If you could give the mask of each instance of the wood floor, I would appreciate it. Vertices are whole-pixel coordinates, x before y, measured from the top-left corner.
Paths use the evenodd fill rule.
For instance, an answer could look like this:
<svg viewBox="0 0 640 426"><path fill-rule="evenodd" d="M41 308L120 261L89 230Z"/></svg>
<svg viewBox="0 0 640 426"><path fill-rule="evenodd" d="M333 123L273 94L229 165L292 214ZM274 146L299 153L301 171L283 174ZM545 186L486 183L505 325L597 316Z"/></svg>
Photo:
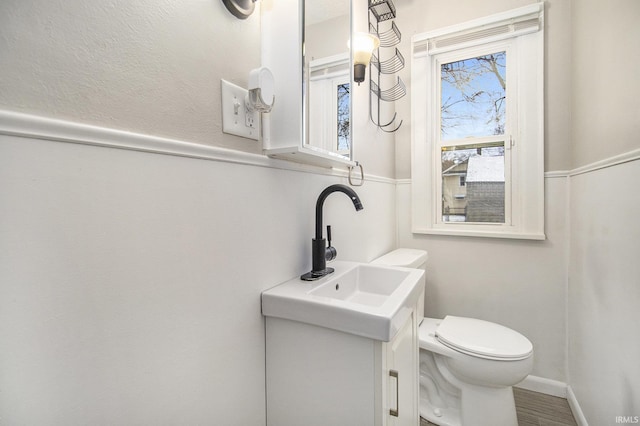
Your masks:
<svg viewBox="0 0 640 426"><path fill-rule="evenodd" d="M566 399L518 388L514 388L514 395L519 426L578 426L571 412L570 408ZM434 424L422 419L421 420L420 426L435 426Z"/></svg>

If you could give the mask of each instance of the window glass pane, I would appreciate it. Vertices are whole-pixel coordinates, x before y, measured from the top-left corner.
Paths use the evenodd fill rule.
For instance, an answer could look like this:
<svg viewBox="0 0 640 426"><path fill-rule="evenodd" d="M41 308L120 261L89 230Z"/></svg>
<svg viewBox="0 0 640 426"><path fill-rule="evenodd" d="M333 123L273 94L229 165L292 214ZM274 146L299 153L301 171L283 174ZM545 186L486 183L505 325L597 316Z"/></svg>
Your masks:
<svg viewBox="0 0 640 426"><path fill-rule="evenodd" d="M349 150L349 134L350 126L349 128L350 104L350 84L348 83L337 85L337 150L342 151Z"/></svg>
<svg viewBox="0 0 640 426"><path fill-rule="evenodd" d="M504 141L495 143L478 144L450 147L443 147L441 151L442 171L442 222L451 222L505 223L505 158Z"/></svg>
<svg viewBox="0 0 640 426"><path fill-rule="evenodd" d="M506 51L495 53L443 64L441 66L441 138L445 140L460 139L467 137L478 137L504 134L505 120L506 76Z"/></svg>

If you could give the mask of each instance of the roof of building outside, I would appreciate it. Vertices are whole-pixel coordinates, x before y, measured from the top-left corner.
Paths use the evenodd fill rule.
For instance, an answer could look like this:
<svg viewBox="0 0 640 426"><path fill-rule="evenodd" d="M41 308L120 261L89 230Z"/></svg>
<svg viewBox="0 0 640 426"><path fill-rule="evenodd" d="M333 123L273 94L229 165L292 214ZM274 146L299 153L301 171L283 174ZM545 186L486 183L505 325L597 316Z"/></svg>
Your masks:
<svg viewBox="0 0 640 426"><path fill-rule="evenodd" d="M469 158L467 173L466 182L504 182L504 156L474 156Z"/></svg>
<svg viewBox="0 0 640 426"><path fill-rule="evenodd" d="M453 175L465 175L467 172L467 158L464 162L457 164L455 164L451 166L447 169L442 172L443 177L444 176Z"/></svg>

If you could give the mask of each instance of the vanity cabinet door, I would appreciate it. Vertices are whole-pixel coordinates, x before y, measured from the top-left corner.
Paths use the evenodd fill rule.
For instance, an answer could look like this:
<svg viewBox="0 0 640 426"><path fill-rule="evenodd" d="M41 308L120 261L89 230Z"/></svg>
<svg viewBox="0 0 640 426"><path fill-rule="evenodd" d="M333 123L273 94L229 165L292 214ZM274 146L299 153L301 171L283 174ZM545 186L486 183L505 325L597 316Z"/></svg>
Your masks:
<svg viewBox="0 0 640 426"><path fill-rule="evenodd" d="M405 324L392 341L386 344L386 367L387 372L386 385L386 398L385 417L387 426L415 426L419 425L418 408L419 375L418 366L418 357L419 351L417 335L417 322L415 318L415 312L413 312Z"/></svg>
<svg viewBox="0 0 640 426"><path fill-rule="evenodd" d="M267 426L419 426L418 405L418 340L416 316L413 312L391 342L384 342L299 322L273 317L266 317L266 380Z"/></svg>

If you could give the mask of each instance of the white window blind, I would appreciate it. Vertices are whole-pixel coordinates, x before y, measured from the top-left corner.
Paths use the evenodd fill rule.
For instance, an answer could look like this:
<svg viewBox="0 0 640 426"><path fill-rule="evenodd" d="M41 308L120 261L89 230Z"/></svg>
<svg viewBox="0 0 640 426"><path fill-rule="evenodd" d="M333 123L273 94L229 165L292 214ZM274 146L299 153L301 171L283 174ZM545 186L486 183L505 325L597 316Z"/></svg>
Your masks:
<svg viewBox="0 0 640 426"><path fill-rule="evenodd" d="M543 26L543 17L544 3L537 3L507 12L476 20L448 28L446 32L442 31L433 31L426 34L423 40L414 39L415 44L426 44L428 54L435 54L505 39L539 31Z"/></svg>

